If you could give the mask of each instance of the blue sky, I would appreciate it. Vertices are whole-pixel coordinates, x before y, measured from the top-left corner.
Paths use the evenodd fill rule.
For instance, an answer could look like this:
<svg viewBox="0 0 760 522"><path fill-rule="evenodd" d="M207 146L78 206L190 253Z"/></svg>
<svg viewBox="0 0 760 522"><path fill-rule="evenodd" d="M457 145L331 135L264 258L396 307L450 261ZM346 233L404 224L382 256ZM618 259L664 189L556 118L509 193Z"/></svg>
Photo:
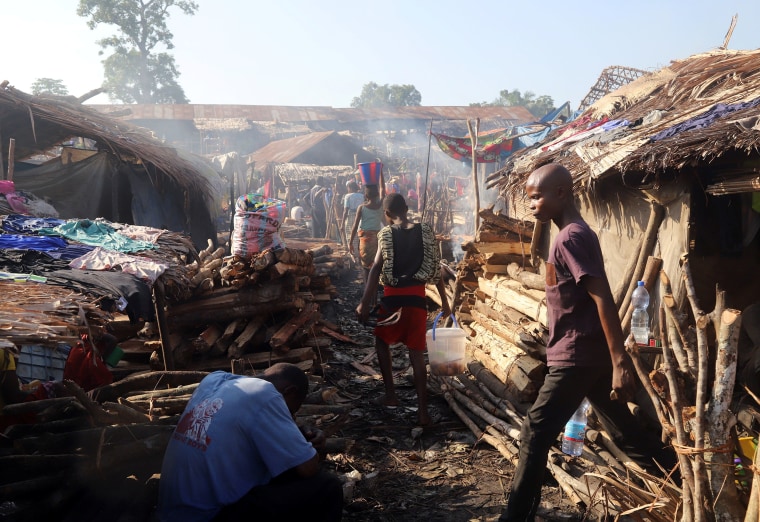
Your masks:
<svg viewBox="0 0 760 522"><path fill-rule="evenodd" d="M734 13L739 15L729 49L760 49L760 2L747 0L572 1L546 0L542 2L419 0L388 0L371 2L356 0L196 0L200 10L191 18L174 9L168 25L174 34L174 55L181 75L179 80L192 104L312 105L346 107L367 82L414 85L421 92L423 105L467 105L472 102L491 101L504 89L552 96L557 106L567 100L576 108L605 67L616 65L655 70L677 59L720 47ZM3 3L2 14L4 48L1 78L27 93L35 79L45 77L61 80L73 95L80 95L100 85L103 73L95 40L112 32L107 26L92 32L76 14L77 0L28 0ZM103 94L91 101L109 103Z"/></svg>

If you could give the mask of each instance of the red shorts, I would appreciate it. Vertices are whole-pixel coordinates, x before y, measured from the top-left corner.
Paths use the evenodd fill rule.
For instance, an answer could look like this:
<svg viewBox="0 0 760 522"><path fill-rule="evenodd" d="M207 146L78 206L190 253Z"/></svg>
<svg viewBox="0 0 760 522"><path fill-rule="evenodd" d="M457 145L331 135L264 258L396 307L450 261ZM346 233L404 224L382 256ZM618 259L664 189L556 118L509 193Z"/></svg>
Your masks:
<svg viewBox="0 0 760 522"><path fill-rule="evenodd" d="M411 350L424 351L426 347L426 334L427 310L421 308L408 306L403 307L399 321L394 324L386 326L378 326L373 330L376 337L389 345L403 343ZM384 296L404 295L425 296L425 285L417 285L408 287L397 288L384 286ZM387 309L381 304L378 314L378 320L385 319L399 308Z"/></svg>

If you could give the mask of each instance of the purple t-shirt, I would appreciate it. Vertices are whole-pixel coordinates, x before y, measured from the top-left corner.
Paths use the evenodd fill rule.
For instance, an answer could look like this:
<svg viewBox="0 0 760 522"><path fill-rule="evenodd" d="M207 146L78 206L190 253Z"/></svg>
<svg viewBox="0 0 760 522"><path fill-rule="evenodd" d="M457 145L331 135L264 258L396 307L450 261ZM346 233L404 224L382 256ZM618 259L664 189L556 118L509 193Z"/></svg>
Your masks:
<svg viewBox="0 0 760 522"><path fill-rule="evenodd" d="M567 225L561 229L552 246L546 268L546 292L549 328L549 337L547 349L547 366L603 366L611 364L609 352L596 305L580 281L585 277L593 277L606 278L601 250L597 236L584 221Z"/></svg>

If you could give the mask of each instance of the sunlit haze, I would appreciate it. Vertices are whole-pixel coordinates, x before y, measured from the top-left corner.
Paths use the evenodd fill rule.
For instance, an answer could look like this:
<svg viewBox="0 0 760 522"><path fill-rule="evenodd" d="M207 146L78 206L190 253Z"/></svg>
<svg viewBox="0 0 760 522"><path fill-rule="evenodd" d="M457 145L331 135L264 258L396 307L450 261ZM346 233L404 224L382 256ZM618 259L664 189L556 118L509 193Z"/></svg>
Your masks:
<svg viewBox="0 0 760 522"><path fill-rule="evenodd" d="M414 85L422 96L422 106L454 106L493 100L505 89L551 96L557 106L567 100L576 108L605 67L615 65L655 70L674 60L721 47L734 13L739 18L728 48L753 49L760 47L760 2L754 1L579 1L547 0L540 2L420 0L391 0L368 2L357 0L280 0L276 1L196 0L200 7L193 17L172 8L168 25L174 36L174 55L180 74L179 81L191 103L219 104L348 106L366 83ZM1 79L28 93L36 78L60 79L72 95L81 95L101 85L103 72L96 39L116 32L105 25L91 32L84 18L76 16L77 0L28 0L2 3L4 49ZM104 94L89 101L108 104Z"/></svg>

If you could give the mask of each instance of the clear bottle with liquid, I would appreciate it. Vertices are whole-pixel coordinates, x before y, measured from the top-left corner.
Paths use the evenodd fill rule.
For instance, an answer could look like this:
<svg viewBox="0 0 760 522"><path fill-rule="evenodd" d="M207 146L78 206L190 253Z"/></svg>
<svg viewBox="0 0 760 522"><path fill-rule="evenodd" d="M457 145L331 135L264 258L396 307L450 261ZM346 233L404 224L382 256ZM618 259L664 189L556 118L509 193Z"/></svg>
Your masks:
<svg viewBox="0 0 760 522"><path fill-rule="evenodd" d="M650 300L648 292L643 281L638 281L637 286L632 295L631 302L634 308L631 318L631 326L630 330L635 340L638 344L649 345L649 318L647 310Z"/></svg>
<svg viewBox="0 0 760 522"><path fill-rule="evenodd" d="M584 398L581 404L567 423L564 430L561 447L563 453L573 456L580 456L583 450L585 435L587 424L587 415L590 404L587 398Z"/></svg>

